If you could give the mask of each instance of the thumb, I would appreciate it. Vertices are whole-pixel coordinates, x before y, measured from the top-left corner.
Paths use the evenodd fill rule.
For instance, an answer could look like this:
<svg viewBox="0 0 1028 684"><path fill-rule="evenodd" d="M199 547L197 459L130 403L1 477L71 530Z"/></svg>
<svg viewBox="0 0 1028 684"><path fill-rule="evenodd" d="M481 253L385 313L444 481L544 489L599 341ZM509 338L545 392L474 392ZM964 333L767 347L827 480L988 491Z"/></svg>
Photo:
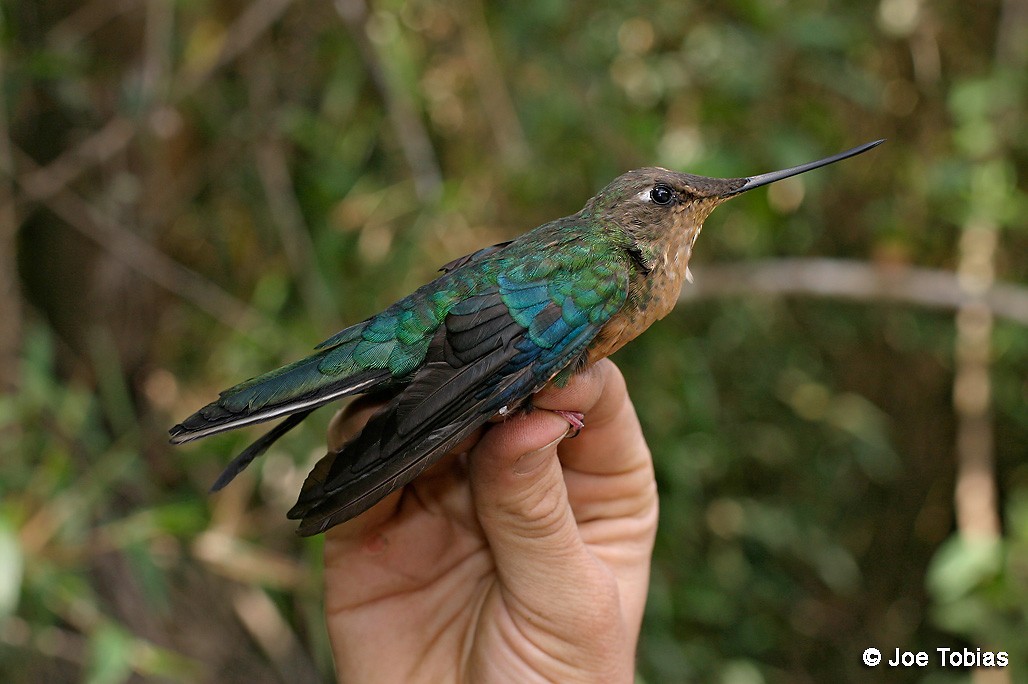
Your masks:
<svg viewBox="0 0 1028 684"><path fill-rule="evenodd" d="M582 541L569 501L557 452L558 445L570 431L568 422L554 412L539 410L493 426L468 455L469 476L476 512L495 560L497 575L504 586L525 604L546 606L551 613L562 603L572 610L581 598L570 596L568 578L595 571L595 562Z"/></svg>

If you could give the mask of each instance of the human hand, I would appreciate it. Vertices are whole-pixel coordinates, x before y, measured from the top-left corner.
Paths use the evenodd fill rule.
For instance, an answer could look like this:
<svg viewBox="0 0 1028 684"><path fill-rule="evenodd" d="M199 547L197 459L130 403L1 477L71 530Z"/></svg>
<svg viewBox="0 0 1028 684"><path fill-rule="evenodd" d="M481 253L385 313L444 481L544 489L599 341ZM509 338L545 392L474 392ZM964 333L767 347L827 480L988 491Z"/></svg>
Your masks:
<svg viewBox="0 0 1028 684"><path fill-rule="evenodd" d="M327 623L340 682L632 682L635 650L648 586L650 560L657 520L657 498L651 458L621 374L613 363L605 359L574 377L565 389L547 388L532 398L538 409L493 425L468 440L431 469L357 518L327 531L324 548ZM337 448L366 422L377 406L356 402L333 418L329 447ZM553 410L585 413L585 428L571 440L567 421Z"/></svg>

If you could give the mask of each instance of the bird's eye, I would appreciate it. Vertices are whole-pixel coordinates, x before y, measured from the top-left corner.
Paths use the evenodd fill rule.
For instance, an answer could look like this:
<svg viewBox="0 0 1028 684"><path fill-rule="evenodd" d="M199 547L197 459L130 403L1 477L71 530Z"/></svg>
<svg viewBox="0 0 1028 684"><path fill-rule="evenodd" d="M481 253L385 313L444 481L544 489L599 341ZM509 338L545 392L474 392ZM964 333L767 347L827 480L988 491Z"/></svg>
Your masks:
<svg viewBox="0 0 1028 684"><path fill-rule="evenodd" d="M662 184L657 184L650 192L650 198L655 204L664 206L670 204L674 198L674 193L670 187Z"/></svg>

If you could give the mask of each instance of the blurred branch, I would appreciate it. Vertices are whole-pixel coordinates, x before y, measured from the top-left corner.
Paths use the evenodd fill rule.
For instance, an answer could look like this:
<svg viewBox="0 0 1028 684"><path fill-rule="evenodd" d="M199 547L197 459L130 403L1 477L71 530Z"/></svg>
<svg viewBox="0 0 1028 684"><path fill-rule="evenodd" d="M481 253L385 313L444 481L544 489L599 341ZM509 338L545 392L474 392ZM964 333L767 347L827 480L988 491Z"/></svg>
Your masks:
<svg viewBox="0 0 1028 684"><path fill-rule="evenodd" d="M15 615L6 617L0 625L0 642L10 647L35 650L47 658L62 660L81 665L87 662L88 644L86 637L71 630L52 625L40 628Z"/></svg>
<svg viewBox="0 0 1028 684"><path fill-rule="evenodd" d="M19 385L19 359L21 347L21 310L17 263L17 234L19 226L14 200L13 183L15 173L8 128L7 100L0 97L0 323L0 392L14 392ZM5 56L4 48L0 44L0 83L4 82ZM4 20L0 12L0 30L4 29Z"/></svg>
<svg viewBox="0 0 1028 684"><path fill-rule="evenodd" d="M268 205L272 222L276 228L290 268L292 278L297 282L307 311L315 319L327 317L332 309L325 281L316 265L315 247L298 200L290 172L285 143L276 125L270 125L265 128L265 134L255 147L256 167ZM274 109L275 97L273 81L268 77L275 72L273 60L262 54L257 59L245 61L250 93L250 105L256 121L274 121L276 114Z"/></svg>
<svg viewBox="0 0 1028 684"><path fill-rule="evenodd" d="M139 133L140 122L121 115L112 118L98 131L47 165L24 172L18 183L29 200L41 201L57 194L91 168L106 162L126 149ZM192 93L203 84L218 70L244 52L285 12L292 0L259 0L247 7L227 30L218 56L205 68L192 72L187 72L170 88L172 105ZM89 30L94 30L121 11L121 3L113 4L111 12L103 13L108 9L100 2L95 10L91 9L86 15Z"/></svg>
<svg viewBox="0 0 1028 684"><path fill-rule="evenodd" d="M297 200L281 140L266 140L258 145L256 151L258 171L271 214L272 222L276 227L293 276L298 283L307 310L313 319L319 318L321 314L328 314L332 308L321 272L316 266L315 249Z"/></svg>
<svg viewBox="0 0 1028 684"><path fill-rule="evenodd" d="M283 682L314 682L320 679L317 671L293 630L275 603L264 590L256 587L243 587L234 592L232 604L238 618L245 628L266 654Z"/></svg>
<svg viewBox="0 0 1028 684"><path fill-rule="evenodd" d="M999 20L997 24L996 57L997 63L1014 69L1023 68L1028 59L1028 49L1024 46L1028 45L1028 0L1002 0Z"/></svg>
<svg viewBox="0 0 1028 684"><path fill-rule="evenodd" d="M267 586L283 590L288 590L303 586L310 578L302 564L288 555L253 544L227 531L210 528L193 541L192 554L215 572L242 584Z"/></svg>
<svg viewBox="0 0 1028 684"><path fill-rule="evenodd" d="M433 146L426 129L415 111L406 90L393 84L383 65L383 60L367 33L368 8L365 0L335 0L335 7L349 29L357 46L369 75L381 97L403 153L410 168L418 197L424 201L436 197L441 190L442 176Z"/></svg>
<svg viewBox="0 0 1028 684"><path fill-rule="evenodd" d="M186 300L232 327L250 329L260 320L259 314L248 305L197 273L170 258L128 229L119 225L80 197L69 190L60 190L42 203L69 225L145 278ZM32 169L36 166L28 155L14 148L19 165Z"/></svg>
<svg viewBox="0 0 1028 684"><path fill-rule="evenodd" d="M33 163L29 170L23 172L18 179L24 198L30 201L43 201L59 193L92 167L106 162L123 151L133 139L137 131L135 122L123 116L114 116L104 127L44 166L39 166Z"/></svg>
<svg viewBox="0 0 1028 684"><path fill-rule="evenodd" d="M210 78L212 74L241 55L273 24L283 15L293 0L258 0L247 6L227 30L218 55L206 68L191 73L187 72L182 82L173 91L179 98L191 93Z"/></svg>
<svg viewBox="0 0 1028 684"><path fill-rule="evenodd" d="M468 63L482 100L483 106L502 157L509 164L516 167L522 166L528 161L530 149L504 78L503 74L487 24L482 0L466 0L465 6L467 10L459 13L459 19L462 23L465 50L468 56Z"/></svg>
<svg viewBox="0 0 1028 684"><path fill-rule="evenodd" d="M88 36L119 15L139 5L138 0L93 0L83 4L70 14L52 27L48 32L46 39L49 44L60 49L66 49L83 40Z"/></svg>
<svg viewBox="0 0 1028 684"><path fill-rule="evenodd" d="M175 24L173 5L170 0L146 0L146 13L144 51L140 79L140 100L146 108L153 107L156 102L165 97L171 69Z"/></svg>
<svg viewBox="0 0 1028 684"><path fill-rule="evenodd" d="M684 287L680 298L684 301L706 299L731 295L756 294L789 294L862 301L891 301L929 308L954 310L971 301L972 297L961 287L956 272L905 266L880 267L867 262L831 259L772 259L734 264L697 266L693 270L696 275L695 284ZM1028 326L1028 287L1009 284L995 284L984 293L983 302L996 316Z"/></svg>
<svg viewBox="0 0 1028 684"><path fill-rule="evenodd" d="M991 408L992 385L989 373L992 345L993 315L983 298L994 281L994 263L998 240L998 226L991 221L972 221L963 227L960 244L958 267L962 288L969 300L959 308L956 318L955 373L953 388L953 403L957 419L956 450L957 468L954 498L958 532L967 539L996 541L1001 534L995 478L994 447Z"/></svg>

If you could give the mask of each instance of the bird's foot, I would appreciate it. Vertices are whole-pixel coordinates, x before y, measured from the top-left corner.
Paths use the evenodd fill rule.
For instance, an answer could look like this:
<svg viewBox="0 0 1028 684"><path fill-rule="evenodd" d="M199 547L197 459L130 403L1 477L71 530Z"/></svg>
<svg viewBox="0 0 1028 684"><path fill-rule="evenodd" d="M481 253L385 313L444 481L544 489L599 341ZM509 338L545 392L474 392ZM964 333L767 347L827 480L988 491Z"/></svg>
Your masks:
<svg viewBox="0 0 1028 684"><path fill-rule="evenodd" d="M555 410L554 413L558 414L568 421L572 430L572 431L568 438L573 438L577 436L581 430L585 426L584 419L584 414L579 412L569 411Z"/></svg>

